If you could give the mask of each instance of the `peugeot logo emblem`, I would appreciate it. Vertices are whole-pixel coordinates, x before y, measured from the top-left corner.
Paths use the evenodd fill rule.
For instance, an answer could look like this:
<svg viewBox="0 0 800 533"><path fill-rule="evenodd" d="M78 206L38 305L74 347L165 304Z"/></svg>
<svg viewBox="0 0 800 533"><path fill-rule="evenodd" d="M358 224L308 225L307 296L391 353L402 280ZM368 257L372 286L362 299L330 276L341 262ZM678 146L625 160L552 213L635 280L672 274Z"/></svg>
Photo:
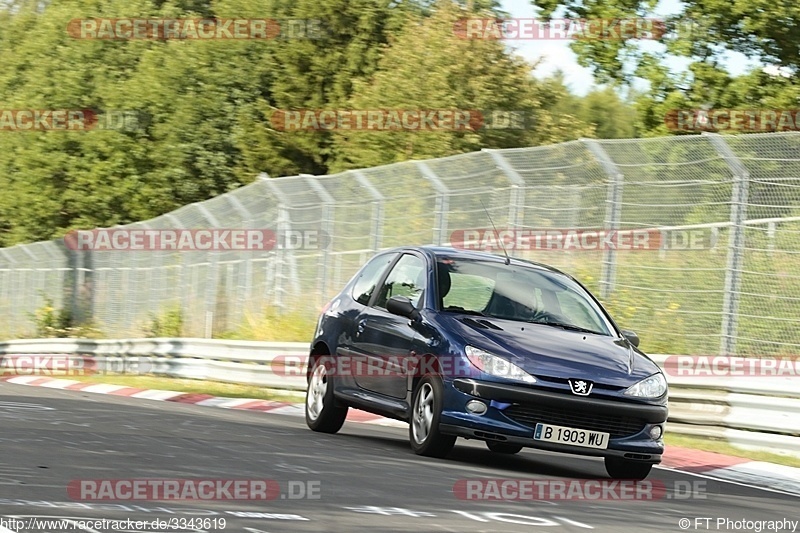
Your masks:
<svg viewBox="0 0 800 533"><path fill-rule="evenodd" d="M572 392L577 395L586 396L590 394L593 387L593 383L589 381L584 380L580 380L570 379L568 381L570 385Z"/></svg>

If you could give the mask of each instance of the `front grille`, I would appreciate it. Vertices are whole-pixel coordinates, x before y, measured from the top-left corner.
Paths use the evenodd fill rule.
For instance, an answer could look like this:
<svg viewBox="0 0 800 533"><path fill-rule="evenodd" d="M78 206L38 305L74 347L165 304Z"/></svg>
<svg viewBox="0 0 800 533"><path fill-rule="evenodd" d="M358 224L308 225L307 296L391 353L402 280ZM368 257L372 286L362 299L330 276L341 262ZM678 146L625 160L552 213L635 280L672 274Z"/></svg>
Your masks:
<svg viewBox="0 0 800 533"><path fill-rule="evenodd" d="M544 385L546 383L556 383L569 389L569 378L563 378L544 376L536 374L536 379ZM598 390L619 391L628 387L626 386L618 386L595 382L593 384L593 390Z"/></svg>
<svg viewBox="0 0 800 533"><path fill-rule="evenodd" d="M646 426L646 420L632 417L594 413L547 406L524 404L513 404L503 411L506 416L518 423L534 428L537 423L541 423L609 433L612 438L626 437L640 432Z"/></svg>

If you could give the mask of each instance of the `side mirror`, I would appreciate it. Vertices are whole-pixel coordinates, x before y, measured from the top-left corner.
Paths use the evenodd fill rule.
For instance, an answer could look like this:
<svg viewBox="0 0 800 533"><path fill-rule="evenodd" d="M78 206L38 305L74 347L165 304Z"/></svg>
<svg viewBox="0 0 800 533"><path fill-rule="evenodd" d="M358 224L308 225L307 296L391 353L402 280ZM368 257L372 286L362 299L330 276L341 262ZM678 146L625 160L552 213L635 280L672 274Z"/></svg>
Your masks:
<svg viewBox="0 0 800 533"><path fill-rule="evenodd" d="M636 333L630 330L621 330L623 337L627 339L634 347L638 347L640 343L640 339Z"/></svg>
<svg viewBox="0 0 800 533"><path fill-rule="evenodd" d="M389 312L393 314L409 318L416 321L420 315L419 310L415 308L409 298L404 296L392 296L387 302L386 307Z"/></svg>

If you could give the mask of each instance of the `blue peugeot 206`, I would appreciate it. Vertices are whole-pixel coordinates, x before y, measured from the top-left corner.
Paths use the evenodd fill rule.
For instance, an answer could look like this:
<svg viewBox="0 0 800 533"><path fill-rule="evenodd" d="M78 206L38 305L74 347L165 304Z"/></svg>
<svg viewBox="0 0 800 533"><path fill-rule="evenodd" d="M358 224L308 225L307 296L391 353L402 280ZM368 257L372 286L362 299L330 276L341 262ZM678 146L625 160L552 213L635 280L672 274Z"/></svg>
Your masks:
<svg viewBox="0 0 800 533"><path fill-rule="evenodd" d="M573 277L542 264L480 252L426 246L399 248L382 252L370 259L322 312L312 344L308 367L308 385L305 408L307 425L314 431L335 433L342 427L349 407L408 422L410 446L417 454L442 458L452 449L458 437L483 440L494 453L515 454L525 447L575 454L603 457L608 474L614 478L643 479L661 459L664 448L662 437L667 414L667 384L661 369L638 348L639 340L634 332L621 330L593 295Z"/></svg>

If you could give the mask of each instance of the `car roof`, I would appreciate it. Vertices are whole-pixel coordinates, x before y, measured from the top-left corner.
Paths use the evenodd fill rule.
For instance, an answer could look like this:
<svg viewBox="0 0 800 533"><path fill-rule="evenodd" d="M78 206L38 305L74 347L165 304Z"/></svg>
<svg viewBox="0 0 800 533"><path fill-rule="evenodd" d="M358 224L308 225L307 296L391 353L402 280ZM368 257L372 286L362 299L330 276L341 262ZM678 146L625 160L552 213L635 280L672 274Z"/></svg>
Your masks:
<svg viewBox="0 0 800 533"><path fill-rule="evenodd" d="M503 263L505 260L505 256L487 252L459 249L451 247L432 245L426 245L422 246L414 246L398 247L390 251L416 250L431 256L434 260L443 259L447 259L460 260L458 259ZM541 263L518 258L510 256L511 265L531 267L571 277L567 274L551 266Z"/></svg>

